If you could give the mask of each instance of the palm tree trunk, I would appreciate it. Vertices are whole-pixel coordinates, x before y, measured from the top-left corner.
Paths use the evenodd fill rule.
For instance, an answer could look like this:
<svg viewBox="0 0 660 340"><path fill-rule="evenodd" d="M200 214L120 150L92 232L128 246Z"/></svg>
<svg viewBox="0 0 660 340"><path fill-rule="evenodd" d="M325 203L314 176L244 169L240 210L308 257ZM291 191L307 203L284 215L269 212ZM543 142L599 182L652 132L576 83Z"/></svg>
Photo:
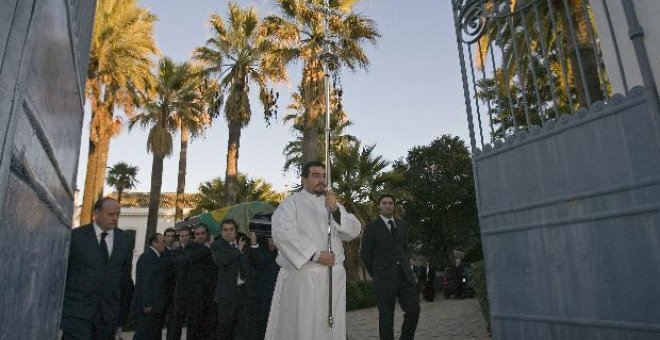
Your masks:
<svg viewBox="0 0 660 340"><path fill-rule="evenodd" d="M121 202L123 191L122 189L118 189L117 192L117 200L120 205L121 205Z"/></svg>
<svg viewBox="0 0 660 340"><path fill-rule="evenodd" d="M103 196L108 159L109 154L110 138L110 134L104 134L97 145L97 160L96 167L97 165L95 182L94 186L99 198Z"/></svg>
<svg viewBox="0 0 660 340"><path fill-rule="evenodd" d="M318 149L318 139L319 119L325 107L325 102L324 98L325 92L324 74L322 66L318 60L316 60L306 65L303 71L303 79L301 89L301 95L306 103L305 111L302 144L302 165L308 162L319 160Z"/></svg>
<svg viewBox="0 0 660 340"><path fill-rule="evenodd" d="M158 217L160 201L162 182L164 155L161 155L154 153L153 158L151 178L151 187L149 199L149 203L147 224L145 242L145 249L149 246L148 241L149 236L153 234L157 231Z"/></svg>
<svg viewBox="0 0 660 340"><path fill-rule="evenodd" d="M225 181L225 202L227 206L236 204L237 194L238 190L237 185L237 172L238 174L237 166L239 154L240 141L241 131L242 127L240 123L233 122L229 122L228 140L227 161Z"/></svg>
<svg viewBox="0 0 660 340"><path fill-rule="evenodd" d="M90 137L86 172L80 220L80 225L84 225L90 223L92 219L93 209L93 204L101 197L95 189L97 165L98 161L98 153L96 144Z"/></svg>
<svg viewBox="0 0 660 340"><path fill-rule="evenodd" d="M187 152L189 136L188 130L186 126L182 124L180 134L181 132L181 143L179 159L179 163L177 185L177 189L175 205L175 223L183 219L183 207L184 201L185 181L186 177L187 157Z"/></svg>
<svg viewBox="0 0 660 340"><path fill-rule="evenodd" d="M310 107L305 114L305 121L303 130L302 147L302 165L312 161L318 160L317 150L318 150L317 144L318 138L318 122L319 112L312 107Z"/></svg>

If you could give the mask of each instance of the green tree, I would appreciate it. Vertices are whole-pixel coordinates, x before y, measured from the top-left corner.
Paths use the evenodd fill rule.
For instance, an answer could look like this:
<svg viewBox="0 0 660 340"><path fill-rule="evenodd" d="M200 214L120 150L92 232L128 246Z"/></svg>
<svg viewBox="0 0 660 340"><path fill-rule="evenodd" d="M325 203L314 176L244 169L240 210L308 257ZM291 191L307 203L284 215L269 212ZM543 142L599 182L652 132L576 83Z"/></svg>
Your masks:
<svg viewBox="0 0 660 340"><path fill-rule="evenodd" d="M345 0L329 1L334 14L329 16L329 31L325 32L324 15L317 9L323 5L323 0L276 0L282 16L270 16L264 19L264 25L267 33L280 47L280 54L285 62L303 61L302 81L299 88L304 110L302 122L302 155L301 164L319 159L318 136L318 125L325 109L324 95L325 91L325 75L320 57L323 52L323 44L326 38L332 38L330 49L337 57L332 66L333 71L345 67L353 71L359 68L366 69L369 64L369 60L362 46L367 41L374 44L379 36L375 22L364 16L350 12L361 0Z"/></svg>
<svg viewBox="0 0 660 340"><path fill-rule="evenodd" d="M397 198L404 217L411 224L410 235L412 249L428 258L437 265L445 265L450 263L451 250L460 247L469 252L476 247L480 247L480 239L475 191L470 153L464 142L457 137L444 135L427 145L415 147L408 151L406 159L395 162L392 172L404 174L402 181L395 184L394 188L405 190L407 194Z"/></svg>
<svg viewBox="0 0 660 340"><path fill-rule="evenodd" d="M137 100L137 90L144 88L152 65L151 58L158 52L153 36L153 25L156 18L144 8L138 6L136 0L98 0L91 43L89 64L85 90L85 94L90 105L92 114L90 128L89 147L81 213L81 225L91 221L93 203L102 196L111 137L120 132L121 120L114 115L115 108L120 107L129 115L134 111Z"/></svg>
<svg viewBox="0 0 660 340"><path fill-rule="evenodd" d="M373 211L374 194L383 189L384 169L390 164L382 156L374 154L375 145L364 146L358 141L351 143L345 148L341 149L334 155L331 174L333 179L335 193L348 212L352 213L360 220L362 224L375 218ZM360 237L348 242L344 242L346 257L345 263L348 280L359 280L361 268L359 254L360 244Z"/></svg>
<svg viewBox="0 0 660 340"><path fill-rule="evenodd" d="M231 205L237 202L237 184L238 165L241 131L250 121L252 113L249 100L250 86L255 83L259 90L259 98L264 108L264 113L267 120L276 113L276 101L278 95L268 88L269 81L286 81L286 70L281 59L274 54L276 46L265 36L255 8L242 9L233 2L230 2L227 23L217 14L212 14L209 21L213 30L212 36L203 47L195 49L195 58L202 62L207 73L217 75L221 78L216 97L219 103L224 103L224 111L228 124L228 138L227 161L225 176L227 205Z"/></svg>
<svg viewBox="0 0 660 340"><path fill-rule="evenodd" d="M202 102L198 97L197 78L191 66L185 62L178 65L170 59L165 57L159 61L155 83L145 100L144 110L131 119L129 127L132 129L138 122L142 128L150 128L147 140L147 151L152 153L153 157L147 226L147 236L156 232L162 184L163 163L165 157L171 154L173 146L173 135L177 130L180 117L200 115L203 111ZM149 245L145 240L145 247Z"/></svg>
<svg viewBox="0 0 660 340"><path fill-rule="evenodd" d="M253 201L261 201L276 206L284 199L285 194L274 190L271 184L260 178L250 178L240 173L238 175L238 184L237 203L241 203ZM199 198L194 207L188 215L192 216L202 213L220 209L226 206L226 193L224 181L220 177L201 183L199 189Z"/></svg>
<svg viewBox="0 0 660 340"><path fill-rule="evenodd" d="M130 165L124 162L119 162L109 168L107 178L107 182L108 186L114 187L117 193L117 201L121 203L122 194L125 190L129 190L134 188L138 182L136 178L139 167Z"/></svg>

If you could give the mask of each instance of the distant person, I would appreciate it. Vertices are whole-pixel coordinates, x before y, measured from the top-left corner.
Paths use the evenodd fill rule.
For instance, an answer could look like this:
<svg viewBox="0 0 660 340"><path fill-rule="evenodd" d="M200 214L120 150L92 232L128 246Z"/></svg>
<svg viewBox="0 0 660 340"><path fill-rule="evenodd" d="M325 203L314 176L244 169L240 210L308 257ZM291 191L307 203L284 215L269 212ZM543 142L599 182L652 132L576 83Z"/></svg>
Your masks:
<svg viewBox="0 0 660 340"><path fill-rule="evenodd" d="M276 284L265 338L269 340L346 340L346 272L343 264L345 257L342 241L349 241L360 235L360 223L354 215L348 213L344 207L337 203L335 195L326 188L326 175L325 166L317 160L303 165L301 172L303 189L286 198L272 215L272 235L278 250L277 263L281 266ZM329 267L332 271L332 285L333 293L332 310L334 321L332 329L328 328L328 277ZM333 252L328 252L328 209L332 214L331 218L332 228L331 240Z"/></svg>
<svg viewBox="0 0 660 340"><path fill-rule="evenodd" d="M435 298L436 294L435 284L436 280L435 269L431 265L428 260L425 265L419 268L418 282L419 288L425 301L429 302L433 302Z"/></svg>
<svg viewBox="0 0 660 340"><path fill-rule="evenodd" d="M276 261L276 258L278 253L277 248L274 243L272 237L264 237L259 240L260 245L258 249L260 260L256 271L257 293L257 309L256 318L257 340L264 340L273 294L280 268Z"/></svg>
<svg viewBox="0 0 660 340"><path fill-rule="evenodd" d="M210 286L214 279L215 269L210 249L203 244L208 240L208 229L204 228L195 228L196 242L191 241L191 229L181 229L179 233L180 246L175 252L174 259L176 267L175 306L175 319L172 329L167 331L167 340L181 340L182 325L187 324L186 340L208 339L209 330L214 326L208 324L206 318L211 309Z"/></svg>
<svg viewBox="0 0 660 340"><path fill-rule="evenodd" d="M171 251L177 248L178 246L177 241L176 230L173 228L168 228L164 231L164 235L166 244L166 249Z"/></svg>
<svg viewBox="0 0 660 340"><path fill-rule="evenodd" d="M255 310L256 286L255 271L259 261L257 238L254 232L250 233L249 240L237 236L237 223L232 219L226 219L221 222L221 238L215 241L211 247L213 258L217 266L217 277L214 295L214 301L217 305L217 333L219 339L253 339L252 334L256 333L252 321Z"/></svg>
<svg viewBox="0 0 660 340"><path fill-rule="evenodd" d="M71 231L71 237L62 313L61 328L63 333L62 340L75 339L114 340L120 324L120 312L122 303L132 283L131 278L131 271L133 250L131 246L133 243L129 235L117 227L120 211L120 204L113 198L105 197L97 201L94 205L93 223L76 228Z"/></svg>
<svg viewBox="0 0 660 340"><path fill-rule="evenodd" d="M164 263L162 268L165 279L165 324L168 329L172 329L175 327L174 296L176 277L176 271L174 259L175 251L178 247L176 234L176 230L173 228L168 228L164 231L165 249L161 254Z"/></svg>
<svg viewBox="0 0 660 340"><path fill-rule="evenodd" d="M379 331L380 339L389 340L394 339L394 314L395 304L397 299L404 313L404 320L402 326L400 340L413 339L416 329L420 313L419 294L417 288L415 276L409 262L407 224L394 216L395 208L395 199L393 195L383 194L378 200L380 216L366 226L363 237L361 251L361 257L369 273L373 277L377 299L379 315Z"/></svg>
<svg viewBox="0 0 660 340"><path fill-rule="evenodd" d="M464 287L463 279L465 275L464 267L460 258L455 258L455 264L450 268L451 274L451 278L453 281L454 287L456 287L456 299L463 299L463 285Z"/></svg>
<svg viewBox="0 0 660 340"><path fill-rule="evenodd" d="M166 249L166 243L164 235L155 232L149 239L149 246L139 258L136 267L136 277L134 299L133 307L135 319L135 329L134 340L158 340L162 339L162 331L165 320L167 280L165 268L168 264L162 255Z"/></svg>

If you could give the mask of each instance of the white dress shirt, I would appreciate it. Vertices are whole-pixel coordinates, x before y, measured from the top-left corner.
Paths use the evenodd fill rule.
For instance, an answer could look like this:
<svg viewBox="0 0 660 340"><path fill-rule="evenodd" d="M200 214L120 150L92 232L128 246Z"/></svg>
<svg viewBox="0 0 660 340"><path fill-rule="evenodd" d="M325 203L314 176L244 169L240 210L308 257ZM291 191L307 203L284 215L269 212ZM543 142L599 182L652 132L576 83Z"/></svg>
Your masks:
<svg viewBox="0 0 660 340"><path fill-rule="evenodd" d="M389 218L386 217L382 215L379 216L383 219L383 220L388 229L391 233L391 225L390 227L389 221L391 220L392 222L395 226L396 228L396 222L395 222L393 217Z"/></svg>
<svg viewBox="0 0 660 340"><path fill-rule="evenodd" d="M107 236L106 234L105 240L108 250L108 256L112 255L114 236L114 229L110 229L112 230L107 231ZM95 223L97 222L92 222L96 237L99 244L100 246L101 237L101 233L104 231Z"/></svg>

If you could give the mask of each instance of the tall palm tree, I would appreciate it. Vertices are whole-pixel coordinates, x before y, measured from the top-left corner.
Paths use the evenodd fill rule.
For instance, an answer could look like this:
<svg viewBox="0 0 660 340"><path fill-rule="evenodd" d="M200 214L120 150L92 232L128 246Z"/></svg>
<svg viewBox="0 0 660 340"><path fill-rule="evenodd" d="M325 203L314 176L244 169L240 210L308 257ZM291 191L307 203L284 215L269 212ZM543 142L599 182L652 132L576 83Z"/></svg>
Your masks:
<svg viewBox="0 0 660 340"><path fill-rule="evenodd" d="M197 115L204 110L198 96L196 75L192 70L191 65L185 62L178 64L165 57L160 60L154 82L155 83L149 94L145 98L144 110L132 118L128 127L132 129L138 122L142 128L149 128L147 143L147 151L153 154L153 159L151 177L151 184L147 225L147 236L156 232L162 184L163 164L164 158L171 154L173 146L173 135L177 130L180 117L187 115L192 116ZM148 246L147 240L144 247Z"/></svg>
<svg viewBox="0 0 660 340"><path fill-rule="evenodd" d="M142 88L152 65L151 58L158 52L153 36L153 24L156 19L149 11L137 5L137 0L98 0L97 5L90 51L90 57L85 92L91 106L92 116L90 128L89 147L81 215L81 224L90 223L93 203L102 196L109 149L110 139L120 131L121 121L114 114L114 108L121 107L126 113L131 114L135 108L136 90Z"/></svg>
<svg viewBox="0 0 660 340"><path fill-rule="evenodd" d="M213 106L213 92L217 83L211 80L203 73L199 67L193 67L193 73L191 81L195 82L197 95L195 100L200 101L195 105L202 111L184 112L175 116L180 135L180 146L176 194L175 203L175 222L183 219L183 207L185 199L185 183L187 167L187 156L189 139L199 137L210 124L210 117L208 108Z"/></svg>
<svg viewBox="0 0 660 340"><path fill-rule="evenodd" d="M270 81L286 81L286 71L282 60L273 53L275 46L264 34L256 10L252 8L243 9L231 1L226 22L218 14L212 14L209 21L213 29L213 34L204 47L200 47L195 50L195 58L203 63L207 73L217 75L221 78L216 97L221 104L225 95L224 110L229 129L228 133L227 160L225 177L226 187L226 205L236 204L238 164L241 131L250 121L252 112L249 99L250 87L253 83L258 87L260 100L263 106L266 120L275 114L277 94L267 87Z"/></svg>
<svg viewBox="0 0 660 340"><path fill-rule="evenodd" d="M302 150L302 163L318 159L318 122L324 110L324 72L320 57L326 37L333 38L330 48L337 57L332 66L334 70L345 67L352 71L358 68L366 69L369 64L369 60L362 46L366 40L374 45L379 35L374 21L361 15L350 12L361 0L342 0L330 1L330 7L336 13L329 16L329 32L325 32L324 15L317 8L323 5L323 0L276 0L282 16L270 16L264 19L267 34L280 45L280 53L286 62L303 61L303 74L300 87L300 95L302 96L305 110L303 123Z"/></svg>
<svg viewBox="0 0 660 340"><path fill-rule="evenodd" d="M136 178L139 167L130 165L124 162L119 162L109 168L108 172L107 181L108 186L114 187L117 193L117 201L121 203L122 194L125 190L134 188L138 182Z"/></svg>

